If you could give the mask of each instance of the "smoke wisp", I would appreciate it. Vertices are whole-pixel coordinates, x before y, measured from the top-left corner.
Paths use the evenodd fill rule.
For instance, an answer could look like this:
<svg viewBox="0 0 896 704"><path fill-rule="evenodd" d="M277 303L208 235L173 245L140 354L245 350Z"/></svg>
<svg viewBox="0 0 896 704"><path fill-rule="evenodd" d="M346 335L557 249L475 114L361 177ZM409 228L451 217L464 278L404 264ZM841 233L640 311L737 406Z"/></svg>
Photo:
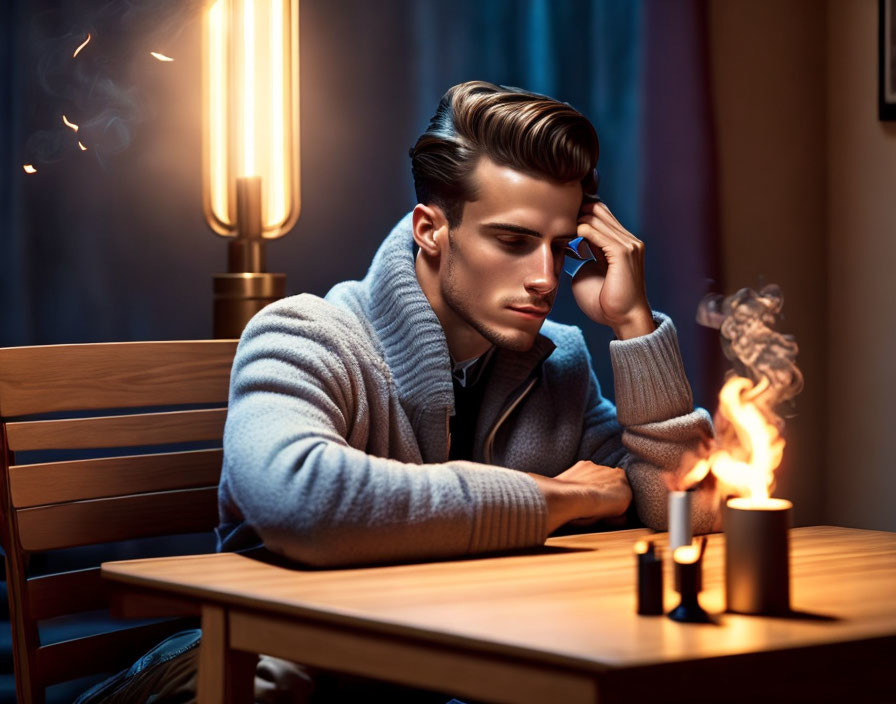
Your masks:
<svg viewBox="0 0 896 704"><path fill-rule="evenodd" d="M79 141L86 145L88 153L100 161L124 151L134 142L140 125L153 117L154 111L145 91L141 91L134 69L134 61L153 61L148 50L161 50L174 45L183 28L198 16L202 0L106 0L102 2L63 5L53 11L40 13L34 17L30 31L28 54L32 61L33 104L30 110L39 129L32 131L24 146L24 160L30 163L48 164L80 153ZM61 122L63 113L80 127L76 135ZM91 40L82 47L88 34Z"/></svg>
<svg viewBox="0 0 896 704"><path fill-rule="evenodd" d="M733 374L749 378L756 384L766 380L767 386L757 399L769 420L782 429L784 424L776 409L799 394L803 387L803 375L795 363L799 349L794 337L775 330L783 305L783 294L778 286L770 283L758 291L748 288L744 288L727 297L717 294L708 294L698 305L697 322L705 326L719 329L724 353L732 363Z"/></svg>

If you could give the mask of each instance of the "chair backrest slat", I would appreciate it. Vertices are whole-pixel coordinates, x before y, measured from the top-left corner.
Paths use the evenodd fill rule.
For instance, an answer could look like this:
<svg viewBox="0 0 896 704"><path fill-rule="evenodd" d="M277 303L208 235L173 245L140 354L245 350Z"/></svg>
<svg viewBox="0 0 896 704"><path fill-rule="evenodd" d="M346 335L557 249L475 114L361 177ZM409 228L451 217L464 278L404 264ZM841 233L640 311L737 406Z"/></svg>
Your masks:
<svg viewBox="0 0 896 704"><path fill-rule="evenodd" d="M9 468L12 506L18 509L74 501L216 485L221 473L222 449L211 449L179 452L67 461L29 465L15 465Z"/></svg>
<svg viewBox="0 0 896 704"><path fill-rule="evenodd" d="M31 578L27 580L28 597L27 601L29 617L37 621L53 618L59 616L102 609L108 604L107 582L102 579L99 566L85 569Z"/></svg>
<svg viewBox="0 0 896 704"><path fill-rule="evenodd" d="M217 522L217 486L205 488L82 501L16 510L21 549L31 553L148 537L207 531L213 529Z"/></svg>
<svg viewBox="0 0 896 704"><path fill-rule="evenodd" d="M229 385L229 374L236 346L236 340L215 340L211 341L186 341L57 345L0 349L0 416L10 417L66 410L127 408L208 403L226 403Z"/></svg>
<svg viewBox="0 0 896 704"><path fill-rule="evenodd" d="M207 409L86 418L10 422L6 425L10 449L14 452L39 450L129 447L167 443L177 443L221 439L226 417L226 408Z"/></svg>
<svg viewBox="0 0 896 704"><path fill-rule="evenodd" d="M0 534L5 552L13 639L17 697L20 704L42 704L46 686L91 673L118 671L174 629L171 621L120 630L56 644L41 645L38 621L107 607L112 590L102 581L98 567L46 576L28 576L33 554L115 542L116 557L141 557L139 545L119 542L160 536L210 532L217 523L217 489L222 459L221 441L226 416L230 371L238 340L185 341L62 345L0 349ZM170 617L192 613L188 603L155 604L156 615Z"/></svg>

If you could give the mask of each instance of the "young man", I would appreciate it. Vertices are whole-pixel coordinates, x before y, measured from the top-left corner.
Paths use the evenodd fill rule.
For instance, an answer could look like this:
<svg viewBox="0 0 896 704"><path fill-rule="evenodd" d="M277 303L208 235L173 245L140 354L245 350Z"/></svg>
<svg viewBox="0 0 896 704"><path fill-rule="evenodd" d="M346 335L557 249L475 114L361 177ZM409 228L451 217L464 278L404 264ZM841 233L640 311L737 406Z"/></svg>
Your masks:
<svg viewBox="0 0 896 704"><path fill-rule="evenodd" d="M260 545L299 562L321 566L439 558L540 545L553 530L570 521L594 522L624 515L633 497L639 518L649 527L664 529L667 479L685 451L695 451L712 432L709 415L693 406L672 322L648 306L643 273L643 246L594 197L598 139L589 121L569 106L541 95L472 81L449 89L430 125L411 152L418 203L383 242L364 281L339 283L323 299L303 294L268 306L249 323L241 339L233 367L219 498L221 550L237 550ZM585 239L598 260L584 265L572 283L575 299L591 321L611 327L618 338L610 345L618 409L601 396L580 330L546 320L560 285L562 263L575 237ZM714 518L709 507L698 512L696 530L709 530Z"/></svg>
<svg viewBox="0 0 896 704"><path fill-rule="evenodd" d="M648 306L643 273L643 247L594 196L598 141L591 123L567 104L519 90L471 81L446 92L429 127L411 151L418 203L383 242L364 281L340 283L323 299L301 294L266 307L245 328L234 360L219 497L219 548L228 551L262 546L302 563L321 566L439 558L540 545L553 530L570 521L589 523L623 516L633 499L639 518L650 527L664 529L667 483L685 451L696 451L712 431L708 413L694 408L671 321ZM445 701L436 696L327 676L279 659L261 656L256 672L255 701L307 701L313 688L321 701L350 701L375 693L390 701ZM580 330L546 320L560 285L562 263L575 237L586 239L598 261L584 265L572 282L574 297L589 319L611 327L618 338L610 345L618 409L601 396ZM174 700L195 686L196 631L160 645L160 653L179 653L186 637L195 647L158 667L152 678L134 677L112 696L88 701L145 701L158 682L160 701ZM712 497L705 491L695 519L696 531L713 527Z"/></svg>

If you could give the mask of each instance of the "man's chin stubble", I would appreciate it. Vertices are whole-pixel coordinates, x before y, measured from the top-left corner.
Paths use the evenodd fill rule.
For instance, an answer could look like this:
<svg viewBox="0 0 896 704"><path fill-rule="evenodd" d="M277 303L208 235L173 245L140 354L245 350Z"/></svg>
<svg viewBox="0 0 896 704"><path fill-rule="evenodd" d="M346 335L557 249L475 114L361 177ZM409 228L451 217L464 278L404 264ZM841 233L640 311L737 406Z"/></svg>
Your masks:
<svg viewBox="0 0 896 704"><path fill-rule="evenodd" d="M498 348L505 349L516 352L525 352L532 348L534 342L534 338L513 339L513 338L499 334L494 334L491 338L485 337Z"/></svg>
<svg viewBox="0 0 896 704"><path fill-rule="evenodd" d="M488 342L500 348L516 352L525 352L533 347L538 330L530 336L525 334L518 338L514 336L504 334L477 320L468 308L461 295L457 295L457 288L452 284L450 275L449 280L442 290L442 297L446 305L462 320L471 327Z"/></svg>
<svg viewBox="0 0 896 704"><path fill-rule="evenodd" d="M505 349L516 352L524 352L529 350L533 346L535 339L535 335L530 336L526 335L516 336L504 334L486 325L474 320L468 316L464 316L468 323L484 338L490 343L501 349Z"/></svg>

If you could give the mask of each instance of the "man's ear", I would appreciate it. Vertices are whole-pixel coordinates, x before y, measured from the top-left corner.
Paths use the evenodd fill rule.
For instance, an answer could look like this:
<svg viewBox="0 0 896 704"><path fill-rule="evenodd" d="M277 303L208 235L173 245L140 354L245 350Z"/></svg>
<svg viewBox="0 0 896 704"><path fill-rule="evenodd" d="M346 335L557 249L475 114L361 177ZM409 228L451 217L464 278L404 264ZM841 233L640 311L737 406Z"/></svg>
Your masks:
<svg viewBox="0 0 896 704"><path fill-rule="evenodd" d="M433 257L439 256L441 252L442 240L447 237L448 228L447 220L440 206L431 206L423 204L417 204L414 209L412 217L412 226L414 241L425 255Z"/></svg>

